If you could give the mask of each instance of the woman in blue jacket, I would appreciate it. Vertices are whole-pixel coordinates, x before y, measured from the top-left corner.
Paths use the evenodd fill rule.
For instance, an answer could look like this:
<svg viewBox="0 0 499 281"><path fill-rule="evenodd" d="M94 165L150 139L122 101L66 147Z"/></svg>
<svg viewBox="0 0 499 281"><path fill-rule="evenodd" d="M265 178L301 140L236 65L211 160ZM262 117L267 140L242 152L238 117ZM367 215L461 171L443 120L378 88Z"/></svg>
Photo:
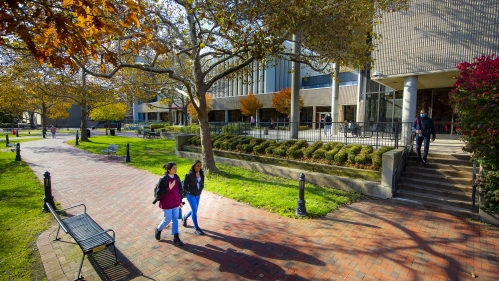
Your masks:
<svg viewBox="0 0 499 281"><path fill-rule="evenodd" d="M181 193L182 188L180 179L176 173L177 172L177 168L176 163L170 162L163 165L163 167L165 170L164 183L167 190L166 194L163 195L159 201L159 208L161 208L163 212L163 219L160 223L155 230L155 238L159 241L161 238L161 231L172 221L172 234L174 235L173 244L177 246L182 246L185 244L179 239L178 228L178 222L179 208L181 205L182 196Z"/></svg>
<svg viewBox="0 0 499 281"><path fill-rule="evenodd" d="M197 213L199 205L200 200L200 196L204 187L204 173L201 166L201 161L196 160L189 171L186 175L183 184L183 188L190 206L191 210L182 218L183 226L186 227L187 225L187 220L192 214L192 219L195 229L194 233L198 235L204 235L204 233L199 227L197 219Z"/></svg>

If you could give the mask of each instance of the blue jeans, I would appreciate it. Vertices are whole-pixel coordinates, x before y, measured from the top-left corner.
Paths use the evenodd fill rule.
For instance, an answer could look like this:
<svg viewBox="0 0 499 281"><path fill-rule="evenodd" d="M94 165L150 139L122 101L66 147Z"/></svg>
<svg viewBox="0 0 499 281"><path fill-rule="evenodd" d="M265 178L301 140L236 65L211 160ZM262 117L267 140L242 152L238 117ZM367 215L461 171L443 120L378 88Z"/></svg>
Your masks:
<svg viewBox="0 0 499 281"><path fill-rule="evenodd" d="M187 200L189 203L191 210L185 215L184 219L187 220L192 214L192 220L195 228L199 228L197 220L197 213L200 200L200 196L195 196L188 194L186 196Z"/></svg>
<svg viewBox="0 0 499 281"><path fill-rule="evenodd" d="M331 125L325 125L324 130L324 135L327 135L328 133L331 134Z"/></svg>
<svg viewBox="0 0 499 281"><path fill-rule="evenodd" d="M164 218L158 226L157 228L160 232L161 231L172 221L172 234L178 234L178 219L179 209L177 206L176 208L170 209L163 209Z"/></svg>
<svg viewBox="0 0 499 281"><path fill-rule="evenodd" d="M416 150L418 158L426 160L428 153L429 150L430 136L417 136L416 139ZM424 153L422 158L421 156L421 146L423 142L424 140Z"/></svg>

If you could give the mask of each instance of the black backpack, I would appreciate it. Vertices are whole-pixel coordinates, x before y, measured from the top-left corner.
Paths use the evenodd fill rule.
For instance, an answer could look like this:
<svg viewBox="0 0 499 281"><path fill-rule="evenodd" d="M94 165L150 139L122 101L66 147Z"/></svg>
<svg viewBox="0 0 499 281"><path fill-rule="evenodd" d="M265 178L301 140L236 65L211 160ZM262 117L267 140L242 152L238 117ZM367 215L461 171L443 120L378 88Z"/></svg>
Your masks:
<svg viewBox="0 0 499 281"><path fill-rule="evenodd" d="M154 190L154 201L151 203L154 204L160 200L168 191L167 184L167 176L165 175L160 178Z"/></svg>

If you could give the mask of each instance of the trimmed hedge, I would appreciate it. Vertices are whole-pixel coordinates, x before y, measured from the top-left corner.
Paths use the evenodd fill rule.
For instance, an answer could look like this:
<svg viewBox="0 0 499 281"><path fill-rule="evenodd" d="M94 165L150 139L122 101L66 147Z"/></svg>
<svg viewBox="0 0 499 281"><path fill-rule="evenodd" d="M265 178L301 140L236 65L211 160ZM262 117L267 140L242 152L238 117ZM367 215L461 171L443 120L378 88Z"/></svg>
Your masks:
<svg viewBox="0 0 499 281"><path fill-rule="evenodd" d="M151 124L152 127L153 125L155 129L160 128L164 128L166 132L179 133L183 133L200 135L200 127L199 125L181 126L166 126L159 124ZM160 126L161 127L156 127L156 126Z"/></svg>
<svg viewBox="0 0 499 281"><path fill-rule="evenodd" d="M237 150L244 153L265 154L270 156L287 157L291 159L302 159L323 162L322 160L327 160L329 164L352 166L356 168L365 168L379 170L381 167L382 154L395 148L392 147L383 147L377 150L370 146L363 146L359 144L351 144L345 145L340 142L334 142L324 143L317 141L310 145L306 140L290 140L282 142L276 142L276 140L269 140L257 138L227 134L221 134L212 137L213 148L232 151ZM200 136L195 136L188 141L195 146L200 144Z"/></svg>

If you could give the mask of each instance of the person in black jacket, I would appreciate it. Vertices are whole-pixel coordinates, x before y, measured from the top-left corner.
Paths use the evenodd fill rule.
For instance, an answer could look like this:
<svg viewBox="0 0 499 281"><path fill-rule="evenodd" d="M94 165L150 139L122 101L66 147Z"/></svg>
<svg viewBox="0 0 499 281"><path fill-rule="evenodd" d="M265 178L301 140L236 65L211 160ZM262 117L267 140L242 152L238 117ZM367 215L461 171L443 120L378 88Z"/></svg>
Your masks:
<svg viewBox="0 0 499 281"><path fill-rule="evenodd" d="M416 134L416 146L417 158L418 156L417 162L422 162L427 165L427 157L429 149L430 138L431 136L431 141L434 141L436 136L434 123L432 119L427 116L427 110L423 108L420 112L420 116L415 119L412 129ZM422 158L421 156L421 146L424 140L424 153Z"/></svg>
<svg viewBox="0 0 499 281"><path fill-rule="evenodd" d="M187 202L188 200L191 210L182 218L183 226L186 227L187 225L187 220L192 214L192 219L194 226L195 231L194 233L198 235L204 235L204 233L199 227L197 219L197 213L199 205L200 200L200 196L204 187L204 173L201 166L201 161L196 160L189 171L186 175L184 181L183 189L186 194Z"/></svg>

